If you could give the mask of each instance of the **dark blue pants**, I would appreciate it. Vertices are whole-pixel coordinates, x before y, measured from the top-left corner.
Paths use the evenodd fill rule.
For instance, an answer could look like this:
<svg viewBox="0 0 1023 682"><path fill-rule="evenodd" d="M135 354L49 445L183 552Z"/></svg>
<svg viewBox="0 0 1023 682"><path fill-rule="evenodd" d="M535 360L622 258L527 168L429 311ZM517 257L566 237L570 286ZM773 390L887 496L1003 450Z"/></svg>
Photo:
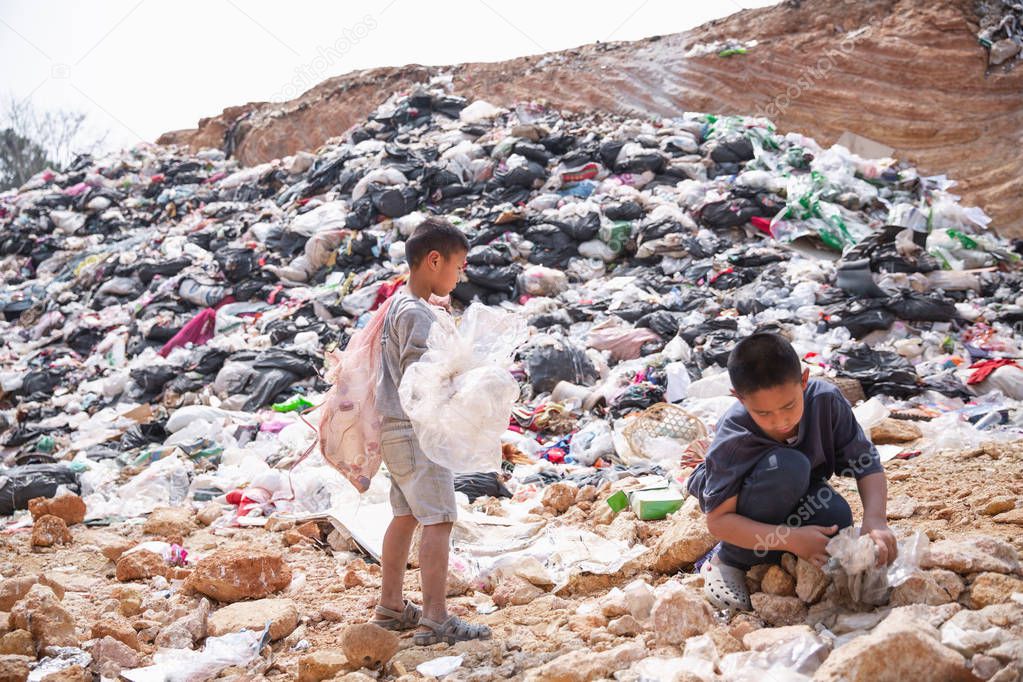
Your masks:
<svg viewBox="0 0 1023 682"><path fill-rule="evenodd" d="M736 512L740 515L762 523L795 527L806 525L837 526L841 529L852 525L852 513L847 501L824 480L811 480L811 469L808 456L796 450L779 447L770 450L764 454L745 479L738 495ZM776 550L768 551L763 547L747 549L723 542L718 555L723 563L746 570L756 564L779 563L782 553Z"/></svg>

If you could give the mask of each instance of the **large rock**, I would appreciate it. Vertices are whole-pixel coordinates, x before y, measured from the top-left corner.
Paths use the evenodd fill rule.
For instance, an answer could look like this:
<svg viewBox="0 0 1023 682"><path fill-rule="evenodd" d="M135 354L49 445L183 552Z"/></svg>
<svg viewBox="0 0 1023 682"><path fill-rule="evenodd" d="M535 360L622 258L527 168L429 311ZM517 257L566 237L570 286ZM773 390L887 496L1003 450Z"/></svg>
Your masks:
<svg viewBox="0 0 1023 682"><path fill-rule="evenodd" d="M892 444L900 444L913 441L922 437L922 433L918 425L910 421L886 418L871 428L870 438L875 445Z"/></svg>
<svg viewBox="0 0 1023 682"><path fill-rule="evenodd" d="M559 481L547 486L542 497L542 504L556 513L561 514L568 510L575 502L578 491L576 486L567 482Z"/></svg>
<svg viewBox="0 0 1023 682"><path fill-rule="evenodd" d="M917 571L904 582L893 589L890 595L889 604L893 606L903 606L913 604L939 605L951 602L955 599L945 588L940 585L936 579L930 572L922 571Z"/></svg>
<svg viewBox="0 0 1023 682"><path fill-rule="evenodd" d="M922 562L922 568L943 568L963 574L981 572L991 572L1009 574L1018 572L1020 568L1019 555L1013 546L1003 541L985 536L974 536L966 538L942 540L931 544L928 556Z"/></svg>
<svg viewBox="0 0 1023 682"><path fill-rule="evenodd" d="M823 596L831 582L830 577L814 564L799 557L796 564L796 594L805 604L816 604Z"/></svg>
<svg viewBox="0 0 1023 682"><path fill-rule="evenodd" d="M347 659L351 662L353 668L365 668L379 670L392 658L399 648L399 639L394 633L371 623L363 623L348 627L342 635L340 645Z"/></svg>
<svg viewBox="0 0 1023 682"><path fill-rule="evenodd" d="M993 516L992 520L996 523L1023 525L1023 508L1016 508Z"/></svg>
<svg viewBox="0 0 1023 682"><path fill-rule="evenodd" d="M51 515L62 519L69 525L83 523L86 511L86 506L82 498L76 494L69 492L53 498L37 497L29 501L29 510L34 521L46 515Z"/></svg>
<svg viewBox="0 0 1023 682"><path fill-rule="evenodd" d="M817 682L904 682L912 680L942 680L946 682L964 682L975 679L966 668L964 657L957 652L943 645L932 637L909 627L885 633L865 635L854 639L835 650L817 671L813 678Z"/></svg>
<svg viewBox="0 0 1023 682"><path fill-rule="evenodd" d="M30 672L29 664L32 659L26 656L12 655L0 655L0 682L25 682Z"/></svg>
<svg viewBox="0 0 1023 682"><path fill-rule="evenodd" d="M980 609L993 604L1006 603L1010 601L1013 593L1018 592L1023 593L1023 579L996 573L982 573L975 578L970 590L970 599L972 608Z"/></svg>
<svg viewBox="0 0 1023 682"><path fill-rule="evenodd" d="M138 652L120 641L109 636L105 636L93 645L90 651L93 658L92 667L105 677L116 679L122 670L138 667L140 662Z"/></svg>
<svg viewBox="0 0 1023 682"><path fill-rule="evenodd" d="M190 589L222 602L233 602L242 600L263 598L286 588L291 582L292 572L279 553L258 549L245 548L220 551L200 560L185 583L185 589Z"/></svg>
<svg viewBox="0 0 1023 682"><path fill-rule="evenodd" d="M158 507L151 512L143 526L143 533L174 539L183 539L192 533L196 528L191 509L179 507Z"/></svg>
<svg viewBox="0 0 1023 682"><path fill-rule="evenodd" d="M751 595L751 600L755 611L764 621L773 626L786 626L804 623L807 617L807 607L798 597L773 595L761 592Z"/></svg>
<svg viewBox="0 0 1023 682"><path fill-rule="evenodd" d="M301 657L298 664L298 682L318 682L334 678L337 674L345 670L347 665L347 659L343 652L336 650L324 650L311 653Z"/></svg>
<svg viewBox="0 0 1023 682"><path fill-rule="evenodd" d="M59 600L63 599L65 591L61 585L43 574L38 574L33 576L23 576L10 578L0 583L0 611L7 612L28 593L32 586L38 583L49 586Z"/></svg>
<svg viewBox="0 0 1023 682"><path fill-rule="evenodd" d="M72 543L72 536L64 520L56 516L50 515L44 515L36 519L32 528L30 544L34 547L50 547L54 545L63 545Z"/></svg>
<svg viewBox="0 0 1023 682"><path fill-rule="evenodd" d="M0 654L5 655L19 655L32 657L34 658L36 654L35 647L31 633L28 630L18 629L7 633L0 640Z"/></svg>
<svg viewBox="0 0 1023 682"><path fill-rule="evenodd" d="M110 637L119 641L135 650L139 650L140 645L136 631L128 620L122 617L114 615L109 615L93 624L91 631L91 635L93 639L101 639L105 637Z"/></svg>
<svg viewBox="0 0 1023 682"><path fill-rule="evenodd" d="M298 626L298 613L293 603L285 599L263 599L252 601L238 602L224 607L214 612L208 619L208 632L210 636L218 636L246 629L260 631L269 623L271 640L279 640L290 634Z"/></svg>
<svg viewBox="0 0 1023 682"><path fill-rule="evenodd" d="M979 509L981 514L989 516L994 516L1013 509L1016 507L1016 498L1012 496L1005 495L993 497L984 502L984 506Z"/></svg>
<svg viewBox="0 0 1023 682"><path fill-rule="evenodd" d="M166 576L170 569L160 554L146 550L139 550L125 553L117 560L115 572L115 576L118 581L124 582L136 580L145 580L157 576Z"/></svg>
<svg viewBox="0 0 1023 682"><path fill-rule="evenodd" d="M654 549L655 560L652 569L661 573L674 573L692 564L704 556L716 545L717 541L707 530L705 517L700 510L696 498L690 496L678 511L668 517L669 526L660 537Z"/></svg>
<svg viewBox="0 0 1023 682"><path fill-rule="evenodd" d="M647 656L647 650L641 641L629 642L605 651L597 652L587 649L576 649L553 659L539 668L527 673L525 679L529 682L589 682L593 680L613 677L614 673L627 668L637 661Z"/></svg>
<svg viewBox="0 0 1023 682"><path fill-rule="evenodd" d="M781 596L795 596L796 592L796 580L783 568L779 565L771 565L761 580L761 590L766 593Z"/></svg>
<svg viewBox="0 0 1023 682"><path fill-rule="evenodd" d="M11 629L24 629L31 633L38 649L43 649L50 646L77 646L79 642L76 632L74 620L68 611L64 609L51 587L41 584L34 584L23 598L13 606L8 619Z"/></svg>
<svg viewBox="0 0 1023 682"><path fill-rule="evenodd" d="M659 642L669 644L680 644L692 636L704 633L715 624L713 611L702 594L675 584L660 587L650 617L651 630L655 633Z"/></svg>
<svg viewBox="0 0 1023 682"><path fill-rule="evenodd" d="M495 605L502 608L511 605L525 605L545 594L545 590L534 585L524 578L517 575L510 575L499 579L498 584L493 593L493 601Z"/></svg>

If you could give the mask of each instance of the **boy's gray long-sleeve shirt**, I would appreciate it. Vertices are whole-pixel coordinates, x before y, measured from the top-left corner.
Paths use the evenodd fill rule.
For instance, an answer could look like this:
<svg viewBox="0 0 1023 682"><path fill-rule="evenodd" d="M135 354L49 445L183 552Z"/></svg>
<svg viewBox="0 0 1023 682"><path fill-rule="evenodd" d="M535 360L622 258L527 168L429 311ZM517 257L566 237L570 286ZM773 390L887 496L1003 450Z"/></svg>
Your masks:
<svg viewBox="0 0 1023 682"><path fill-rule="evenodd" d="M407 416L401 405L398 390L406 369L420 358L427 349L427 340L436 315L432 308L423 300L404 290L396 294L397 298L392 304L382 331L381 347L382 351L382 368L376 391L376 409L383 418L407 420Z"/></svg>

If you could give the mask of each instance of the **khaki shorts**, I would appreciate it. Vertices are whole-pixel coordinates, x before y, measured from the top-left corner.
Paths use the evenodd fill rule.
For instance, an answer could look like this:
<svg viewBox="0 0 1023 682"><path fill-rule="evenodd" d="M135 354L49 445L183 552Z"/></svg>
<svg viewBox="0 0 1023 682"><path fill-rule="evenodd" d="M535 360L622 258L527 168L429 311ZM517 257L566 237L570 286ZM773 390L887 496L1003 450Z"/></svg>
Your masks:
<svg viewBox="0 0 1023 682"><path fill-rule="evenodd" d="M410 421L384 420L381 431L381 454L391 478L390 502L395 516L414 516L419 523L426 525L455 522L457 515L453 472L427 458L421 449Z"/></svg>

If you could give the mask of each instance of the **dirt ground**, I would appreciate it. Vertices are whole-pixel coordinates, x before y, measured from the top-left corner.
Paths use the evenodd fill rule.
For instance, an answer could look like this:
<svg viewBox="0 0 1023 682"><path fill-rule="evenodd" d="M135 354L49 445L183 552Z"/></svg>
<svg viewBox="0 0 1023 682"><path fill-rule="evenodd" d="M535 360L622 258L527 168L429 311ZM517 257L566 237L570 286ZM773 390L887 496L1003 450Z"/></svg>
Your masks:
<svg viewBox="0 0 1023 682"><path fill-rule="evenodd" d="M426 647L413 647L410 634L403 635L400 650L382 679L422 679L415 669L419 663L439 656L465 654L465 661L455 679L521 679L528 671L565 652L585 646L597 652L630 639L607 635L583 639L588 626L576 613L579 605L643 575L654 585L669 578L648 571L641 560L612 576L595 576L574 581L568 596L545 595L523 606L507 606L485 616L475 612L478 596L471 592L450 599L451 611L492 627L493 641ZM200 528L184 540L190 551L206 554L237 546L270 548L282 552L294 573L291 587L281 595L294 601L300 615L300 627L286 639L273 643L270 666L260 673L270 680L298 679L299 658L312 652L338 649L341 635L347 626L371 619L379 584L379 568L343 551L335 556L329 548L305 542L285 547L283 533L257 528ZM981 511L993 496L1023 496L1023 441L962 451L928 452L908 460L892 460L887 463L892 516L907 516L890 522L897 535L923 529L933 540L980 534L1007 540L1023 553L1023 535L1017 525L996 523ZM111 594L122 585L114 579L114 564L102 555L100 548L116 539L144 540L141 520L106 528L71 527L74 540L71 546L30 550L28 528L0 534L0 573L7 577L44 572L66 587L64 602L82 631L119 603ZM632 512L623 512L616 525L628 525L640 540L651 547L667 521L647 522L627 518ZM170 601L196 598L153 596L155 589L142 583L144 617L167 607ZM572 510L553 523L586 523L601 511L599 500L590 511ZM850 501L858 518L859 510L854 480L835 479L836 488ZM418 600L418 570L407 572L406 588L411 599ZM252 680L254 676L229 670L225 676Z"/></svg>

